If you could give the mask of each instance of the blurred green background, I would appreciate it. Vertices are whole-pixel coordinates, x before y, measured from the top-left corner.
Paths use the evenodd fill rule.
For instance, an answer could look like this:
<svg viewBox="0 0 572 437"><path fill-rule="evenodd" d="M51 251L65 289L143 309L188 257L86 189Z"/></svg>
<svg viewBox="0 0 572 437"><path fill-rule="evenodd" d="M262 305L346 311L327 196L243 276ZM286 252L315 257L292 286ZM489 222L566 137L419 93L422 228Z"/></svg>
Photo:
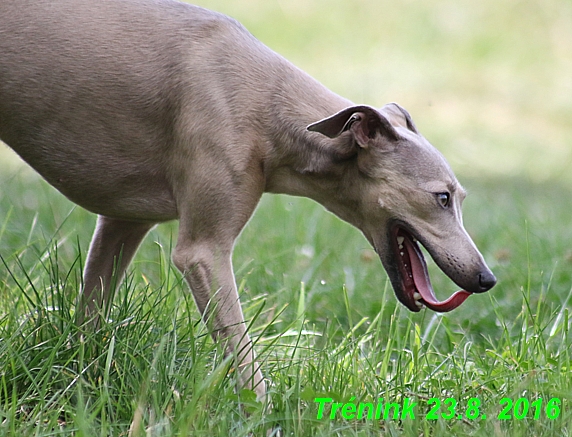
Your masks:
<svg viewBox="0 0 572 437"><path fill-rule="evenodd" d="M380 106L391 101L399 102L410 111L422 132L443 152L461 176L490 177L524 176L534 180L561 179L572 182L572 2L568 0L523 1L515 0L423 0L419 1L349 0L204 0L196 3L236 17L259 39L336 92L356 102Z"/></svg>

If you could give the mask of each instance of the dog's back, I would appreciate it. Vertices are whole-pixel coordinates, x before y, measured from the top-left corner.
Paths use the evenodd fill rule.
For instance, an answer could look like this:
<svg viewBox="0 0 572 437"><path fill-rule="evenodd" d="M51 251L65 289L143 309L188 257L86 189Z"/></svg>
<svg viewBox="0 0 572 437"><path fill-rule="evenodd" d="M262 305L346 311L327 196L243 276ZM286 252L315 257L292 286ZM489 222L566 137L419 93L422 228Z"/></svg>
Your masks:
<svg viewBox="0 0 572 437"><path fill-rule="evenodd" d="M255 56L270 56L241 25L226 16L197 7L169 0L65 0L51 1L3 0L0 4L0 139L6 143L53 185L75 202L97 213L160 221L177 217L167 167L172 165L172 152L184 129L196 136L201 136L201 125L206 125L205 139L213 135L212 117L224 118L224 114L211 114L215 111L230 111L226 97L245 79L229 73L221 81L221 69L230 69L242 62L234 55L254 56L244 51L256 52ZM234 51L232 46L244 46ZM185 138L189 147L193 143Z"/></svg>

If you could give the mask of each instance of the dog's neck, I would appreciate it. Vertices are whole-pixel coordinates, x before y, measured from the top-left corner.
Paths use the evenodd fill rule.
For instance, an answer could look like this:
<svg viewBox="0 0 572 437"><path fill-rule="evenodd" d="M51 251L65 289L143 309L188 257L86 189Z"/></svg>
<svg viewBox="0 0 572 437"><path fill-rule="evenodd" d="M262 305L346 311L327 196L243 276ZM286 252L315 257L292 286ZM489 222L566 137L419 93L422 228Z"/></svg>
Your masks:
<svg viewBox="0 0 572 437"><path fill-rule="evenodd" d="M269 139L265 165L266 184L265 191L307 197L316 201L343 219L357 226L356 205L348 204L349 200L357 197L347 195L347 181L357 169L356 157L346 153L352 147L347 143L354 140L347 136L331 139L306 129L308 125L331 115L347 107L352 106L351 102L333 93L316 81L307 77L305 73L297 71L293 74L304 74L304 80L297 81L299 88L292 88L292 80L286 81L288 89L284 89L278 81L273 97L276 103L270 110L269 118L272 135Z"/></svg>

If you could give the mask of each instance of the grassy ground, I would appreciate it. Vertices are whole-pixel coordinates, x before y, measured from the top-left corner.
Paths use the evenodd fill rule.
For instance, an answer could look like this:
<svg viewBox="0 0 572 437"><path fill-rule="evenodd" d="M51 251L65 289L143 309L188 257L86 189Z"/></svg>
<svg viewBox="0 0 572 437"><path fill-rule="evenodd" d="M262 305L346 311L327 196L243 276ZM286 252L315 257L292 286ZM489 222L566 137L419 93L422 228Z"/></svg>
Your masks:
<svg viewBox="0 0 572 437"><path fill-rule="evenodd" d="M176 223L161 225L150 233L114 298L110 321L97 332L85 333L83 342L75 342L74 305L94 216L74 206L0 149L0 436L122 436L132 429L135 436L196 436L259 435L278 424L287 436L460 436L570 436L572 385L569 297L572 293L572 230L568 224L572 204L570 166L572 137L570 88L572 41L572 6L567 2L504 2L434 1L408 2L315 0L222 2L203 0L202 4L237 17L262 40L337 91L356 101L377 105L396 100L408 108L425 135L446 154L469 193L464 208L466 226L500 281L490 293L473 297L455 312L440 316L427 311L413 315L397 304L381 265L361 235L308 200L278 196L266 196L237 244L234 261L243 304L273 396L274 411L265 416L248 391L235 394L233 369L210 338L177 271L170 263L170 249L176 236ZM382 402L404 404L408 398L417 403L414 417L372 419L352 417L351 405ZM437 293L444 298L455 288L433 264L429 266ZM330 418L330 404L320 420L318 397L349 405ZM441 402L436 421L431 418L432 397ZM451 416L448 397L459 403ZM517 408L502 412L509 401Z"/></svg>

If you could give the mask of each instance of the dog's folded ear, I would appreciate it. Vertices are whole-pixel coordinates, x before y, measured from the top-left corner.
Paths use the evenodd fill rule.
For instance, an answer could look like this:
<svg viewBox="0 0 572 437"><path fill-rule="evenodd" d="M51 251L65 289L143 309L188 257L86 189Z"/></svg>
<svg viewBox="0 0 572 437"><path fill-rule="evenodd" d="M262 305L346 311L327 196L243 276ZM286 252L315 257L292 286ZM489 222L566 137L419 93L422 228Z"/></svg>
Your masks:
<svg viewBox="0 0 572 437"><path fill-rule="evenodd" d="M389 103L379 110L389 119L393 125L397 125L407 129L414 133L418 133L417 129L408 111L396 103Z"/></svg>
<svg viewBox="0 0 572 437"><path fill-rule="evenodd" d="M335 138L347 131L351 132L356 142L360 147L364 148L368 147L378 132L390 140L398 140L399 136L397 132L386 117L377 110L369 106L361 105L347 108L329 117L312 124L307 127L308 131L318 132L330 138Z"/></svg>

